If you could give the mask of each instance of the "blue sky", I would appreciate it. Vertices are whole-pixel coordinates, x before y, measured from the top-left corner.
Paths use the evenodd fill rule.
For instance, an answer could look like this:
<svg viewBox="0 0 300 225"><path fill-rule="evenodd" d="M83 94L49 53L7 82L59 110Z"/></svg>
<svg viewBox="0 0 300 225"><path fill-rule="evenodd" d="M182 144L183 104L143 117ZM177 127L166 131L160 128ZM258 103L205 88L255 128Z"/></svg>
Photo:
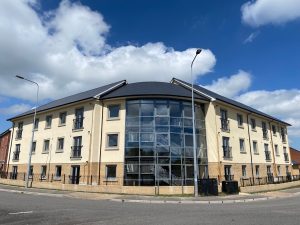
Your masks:
<svg viewBox="0 0 300 225"><path fill-rule="evenodd" d="M215 91L252 106L286 121L294 125L289 130L292 146L300 149L300 92L299 88L300 78L299 74L300 68L300 5L298 0L290 0L222 1L218 0L202 1L197 0L185 1L181 0L167 1L112 0L88 1L22 0L24 1L1 1L0 6L0 90L0 131L3 131L11 125L6 119L34 106L34 90L30 85L14 78L14 74L22 74L41 83L41 102L44 103L50 100L126 78L131 82L146 80L168 81L174 76L189 81L189 64L193 56L195 48L201 47L205 50L195 63L195 72L198 84L203 85Z"/></svg>

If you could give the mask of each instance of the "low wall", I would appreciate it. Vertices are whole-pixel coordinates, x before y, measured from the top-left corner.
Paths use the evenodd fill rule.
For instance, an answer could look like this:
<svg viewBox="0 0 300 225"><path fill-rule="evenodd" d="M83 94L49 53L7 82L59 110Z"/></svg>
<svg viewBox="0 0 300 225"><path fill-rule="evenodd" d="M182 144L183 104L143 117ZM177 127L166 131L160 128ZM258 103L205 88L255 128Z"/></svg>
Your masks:
<svg viewBox="0 0 300 225"><path fill-rule="evenodd" d="M278 190L283 189L300 186L300 181L294 181L292 182L283 183L275 184L260 185L254 186L240 187L240 191L244 193L254 193L261 192L274 191Z"/></svg>
<svg viewBox="0 0 300 225"><path fill-rule="evenodd" d="M73 191L92 192L105 193L120 194L124 194L147 195L172 195L193 194L194 192L194 186L162 186L158 187L142 186L128 186L106 185L84 185L64 184L52 182L33 182L29 185L34 188L52 189L61 190ZM20 180L0 179L0 183L10 185L20 186L24 186L25 182Z"/></svg>

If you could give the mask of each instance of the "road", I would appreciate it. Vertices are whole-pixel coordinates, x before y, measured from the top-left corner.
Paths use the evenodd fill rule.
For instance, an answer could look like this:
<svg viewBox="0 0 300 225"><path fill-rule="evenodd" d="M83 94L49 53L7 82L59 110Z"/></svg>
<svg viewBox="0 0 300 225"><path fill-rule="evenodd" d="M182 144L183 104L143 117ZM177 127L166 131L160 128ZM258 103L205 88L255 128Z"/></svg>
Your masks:
<svg viewBox="0 0 300 225"><path fill-rule="evenodd" d="M71 224L79 224L90 225L94 224L101 225L117 225L121 224L132 225L146 225L150 224L159 225L190 225L203 224L208 225L212 224L223 225L233 224L242 225L268 225L266 224L279 225L300 225L300 220L299 216L300 208L300 196L262 201L243 203L213 204L157 204L135 203L127 203L115 202L108 200L89 200L65 197L41 196L28 194L14 193L0 191L0 224L7 224L11 225L16 224Z"/></svg>

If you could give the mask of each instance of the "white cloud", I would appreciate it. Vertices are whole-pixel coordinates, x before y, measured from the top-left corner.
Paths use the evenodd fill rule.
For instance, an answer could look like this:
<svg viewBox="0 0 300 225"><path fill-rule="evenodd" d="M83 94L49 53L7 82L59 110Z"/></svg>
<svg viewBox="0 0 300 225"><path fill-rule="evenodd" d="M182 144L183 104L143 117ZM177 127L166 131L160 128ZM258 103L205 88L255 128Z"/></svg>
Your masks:
<svg viewBox="0 0 300 225"><path fill-rule="evenodd" d="M250 43L252 43L257 37L260 33L261 32L258 31L251 33L244 41L243 43L245 44Z"/></svg>
<svg viewBox="0 0 300 225"><path fill-rule="evenodd" d="M194 56L196 49L187 49L183 51L178 51L161 43L147 43L140 46L129 45L117 47L109 46L106 40L110 27L104 20L102 15L79 3L71 3L65 0L60 3L58 9L40 15L30 6L36 2L23 0L24 1L0 1L0 80L0 95L35 100L35 88L30 84L15 78L16 73L37 81L40 85L40 95L41 99L57 98L120 80L125 78L130 82L153 80L160 81L169 81L173 76L189 81L190 77L190 63ZM211 71L216 63L215 55L209 50L204 50L198 57L194 67L194 72L199 76Z"/></svg>
<svg viewBox="0 0 300 225"><path fill-rule="evenodd" d="M255 1L250 1L244 4L241 9L242 13L242 21L254 27L256 27L268 24L273 24L277 25L286 23L300 18L300 0L257 0Z"/></svg>
<svg viewBox="0 0 300 225"><path fill-rule="evenodd" d="M21 103L22 104L16 104L9 106L5 108L0 108L0 114L7 115L14 115L25 112L26 111L32 108L31 107L30 105Z"/></svg>
<svg viewBox="0 0 300 225"><path fill-rule="evenodd" d="M251 83L251 75L243 70L239 70L239 72L229 77L224 77L220 78L217 80L212 82L212 84L204 86L206 88L217 93L230 98L237 96L240 93L247 90L250 87Z"/></svg>

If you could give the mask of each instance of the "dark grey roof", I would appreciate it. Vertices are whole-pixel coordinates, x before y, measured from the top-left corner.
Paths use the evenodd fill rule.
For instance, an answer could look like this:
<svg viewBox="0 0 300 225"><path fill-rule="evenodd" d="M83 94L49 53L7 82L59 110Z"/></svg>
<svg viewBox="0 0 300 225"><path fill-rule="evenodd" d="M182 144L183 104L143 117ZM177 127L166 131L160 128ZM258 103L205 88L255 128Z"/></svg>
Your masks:
<svg viewBox="0 0 300 225"><path fill-rule="evenodd" d="M105 95L102 99L106 99L122 97L145 96L159 96L163 95L164 96L185 97L190 98L191 96L191 91L179 85L163 82L139 82L137 83L133 83L125 85ZM207 101L210 99L195 93L195 98Z"/></svg>
<svg viewBox="0 0 300 225"><path fill-rule="evenodd" d="M5 135L10 132L10 129L8 129L6 130L1 133L0 132L0 137L4 136Z"/></svg>
<svg viewBox="0 0 300 225"><path fill-rule="evenodd" d="M108 93L116 88L126 84L126 80L124 80L117 82L113 83L100 87L90 90L76 94L60 99L50 102L44 105L42 105L37 108L37 112L39 112L51 109L56 107L61 106L72 103L88 99L93 98L96 96L99 98L106 93ZM7 120L11 120L20 117L28 115L34 113L34 109L33 109L18 115Z"/></svg>
<svg viewBox="0 0 300 225"><path fill-rule="evenodd" d="M197 85L194 85L194 88L202 93L211 97L215 99L226 103L243 109L251 112L268 118L272 120L274 120L287 125L290 126L292 126L291 125L285 122L267 114L255 109L251 107L236 101L220 95L216 93ZM174 78L173 77L173 81L178 81L180 85L180 83L182 83L190 87L191 87L191 84L181 80Z"/></svg>

